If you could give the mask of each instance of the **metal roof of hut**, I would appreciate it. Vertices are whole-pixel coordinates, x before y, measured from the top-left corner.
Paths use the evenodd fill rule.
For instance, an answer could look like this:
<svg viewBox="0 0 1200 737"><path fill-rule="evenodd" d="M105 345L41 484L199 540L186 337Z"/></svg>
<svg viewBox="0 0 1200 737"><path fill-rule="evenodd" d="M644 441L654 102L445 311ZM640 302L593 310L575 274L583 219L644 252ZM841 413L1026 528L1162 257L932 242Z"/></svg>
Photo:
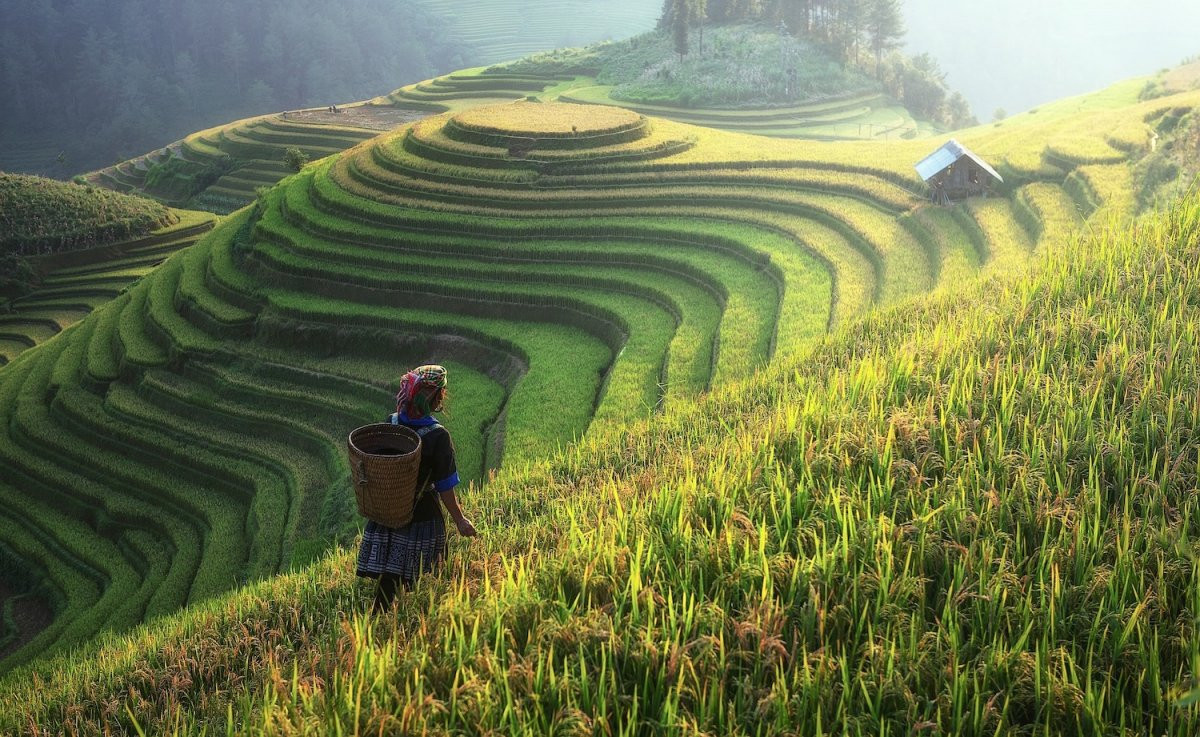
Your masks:
<svg viewBox="0 0 1200 737"><path fill-rule="evenodd" d="M936 151L928 156L916 165L916 170L923 180L927 182L933 177L964 156L968 157L996 179L1003 183L1002 177L988 164L978 156L961 144L955 139L951 139Z"/></svg>

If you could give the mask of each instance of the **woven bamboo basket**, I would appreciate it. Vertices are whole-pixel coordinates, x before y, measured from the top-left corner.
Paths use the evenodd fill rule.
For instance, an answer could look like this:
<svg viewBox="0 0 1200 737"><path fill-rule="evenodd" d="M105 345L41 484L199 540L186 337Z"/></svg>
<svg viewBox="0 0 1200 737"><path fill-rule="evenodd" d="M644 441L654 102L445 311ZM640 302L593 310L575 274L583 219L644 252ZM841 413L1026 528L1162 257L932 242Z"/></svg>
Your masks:
<svg viewBox="0 0 1200 737"><path fill-rule="evenodd" d="M350 433L348 439L348 452L352 479L359 513L363 516L387 527L400 527L408 524L411 520L415 504L421 455L421 440L417 433L404 426L381 423L359 427Z"/></svg>

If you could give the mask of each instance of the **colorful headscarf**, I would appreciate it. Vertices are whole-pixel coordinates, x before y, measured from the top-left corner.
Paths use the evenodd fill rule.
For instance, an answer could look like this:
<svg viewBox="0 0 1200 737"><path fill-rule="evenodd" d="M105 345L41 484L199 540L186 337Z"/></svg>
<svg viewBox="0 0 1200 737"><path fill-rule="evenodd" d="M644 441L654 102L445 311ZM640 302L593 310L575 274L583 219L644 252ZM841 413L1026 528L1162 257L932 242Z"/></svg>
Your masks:
<svg viewBox="0 0 1200 737"><path fill-rule="evenodd" d="M418 419L440 409L440 406L431 406L430 401L438 390L445 389L447 382L446 369L439 365L422 365L408 372L401 378L400 387L396 397L397 412L402 412L411 419Z"/></svg>

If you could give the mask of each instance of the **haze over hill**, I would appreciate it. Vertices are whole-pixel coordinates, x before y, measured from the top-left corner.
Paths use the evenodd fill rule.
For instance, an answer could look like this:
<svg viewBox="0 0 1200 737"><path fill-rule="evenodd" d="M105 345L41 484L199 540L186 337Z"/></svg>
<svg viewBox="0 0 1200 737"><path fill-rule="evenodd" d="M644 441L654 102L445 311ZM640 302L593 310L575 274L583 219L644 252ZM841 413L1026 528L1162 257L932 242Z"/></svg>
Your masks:
<svg viewBox="0 0 1200 737"><path fill-rule="evenodd" d="M351 0L335 5L315 1L245 0L236 4L189 0L158 4L134 0L100 0L88 3L48 0L38 3L0 3L0 169L67 176L158 148L195 130L244 116L365 97L394 85L397 78L420 77L461 66L460 47L446 37L440 20L409 0Z"/></svg>
<svg viewBox="0 0 1200 737"><path fill-rule="evenodd" d="M409 0L394 4L353 0L333 14L262 1L234 7L184 3L170 11L128 0L103 0L85 9L61 0L30 4L11 3L0 6L0 110L0 169L66 176L142 153L198 129L247 115L363 98L452 69L513 59L530 52L631 36L654 27L663 9L659 0L618 0L602 5L580 0ZM998 107L1014 113L1060 97L1090 91L1120 78L1150 73L1200 51L1200 42L1174 29L1200 27L1200 5L1186 0L1152 0L1146 4L1019 1L1001 5L972 4L967 10L945 0L904 0L909 53L928 52L945 73L949 88L962 91L978 118L987 121Z"/></svg>
<svg viewBox="0 0 1200 737"><path fill-rule="evenodd" d="M597 41L622 39L650 30L657 23L661 8L660 0L611 0L602 4L590 0L416 0L419 6L443 20L447 36L469 47L463 54L468 65L489 64L510 60L531 53L559 47L581 46Z"/></svg>
<svg viewBox="0 0 1200 737"><path fill-rule="evenodd" d="M981 120L989 120L997 107L1013 114L1055 99L1099 89L1117 79L1151 74L1200 52L1200 40L1194 31L1200 27L1200 4L1192 0L1164 0L1088 2L1081 0L1016 0L1004 3L961 3L950 0L905 0L905 15L908 29L907 48L911 53L929 52L939 63L951 88L962 91Z"/></svg>
<svg viewBox="0 0 1200 737"><path fill-rule="evenodd" d="M337 4L259 0L219 4L189 0L154 5L137 0L101 0L85 5L63 0L0 5L0 170L38 173L63 178L159 148L196 130L247 116L362 99L454 69L515 58L532 51L634 35L653 27L659 12L658 0L621 0L603 5L577 0L490 0L468 3L457 0L350 0Z"/></svg>

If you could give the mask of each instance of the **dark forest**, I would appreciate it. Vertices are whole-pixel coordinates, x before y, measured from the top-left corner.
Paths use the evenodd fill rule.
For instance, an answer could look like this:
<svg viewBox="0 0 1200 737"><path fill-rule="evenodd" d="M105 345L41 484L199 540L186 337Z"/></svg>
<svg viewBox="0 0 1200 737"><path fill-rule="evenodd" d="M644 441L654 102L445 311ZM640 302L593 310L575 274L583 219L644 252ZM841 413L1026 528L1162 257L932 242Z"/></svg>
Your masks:
<svg viewBox="0 0 1200 737"><path fill-rule="evenodd" d="M32 137L63 137L60 175L99 167L150 150L202 127L253 114L354 100L381 94L404 82L462 66L462 50L443 37L435 18L407 0L346 0L334 4L315 0L244 0L240 2L199 0L25 0L0 4L0 79L0 144L10 145Z"/></svg>

